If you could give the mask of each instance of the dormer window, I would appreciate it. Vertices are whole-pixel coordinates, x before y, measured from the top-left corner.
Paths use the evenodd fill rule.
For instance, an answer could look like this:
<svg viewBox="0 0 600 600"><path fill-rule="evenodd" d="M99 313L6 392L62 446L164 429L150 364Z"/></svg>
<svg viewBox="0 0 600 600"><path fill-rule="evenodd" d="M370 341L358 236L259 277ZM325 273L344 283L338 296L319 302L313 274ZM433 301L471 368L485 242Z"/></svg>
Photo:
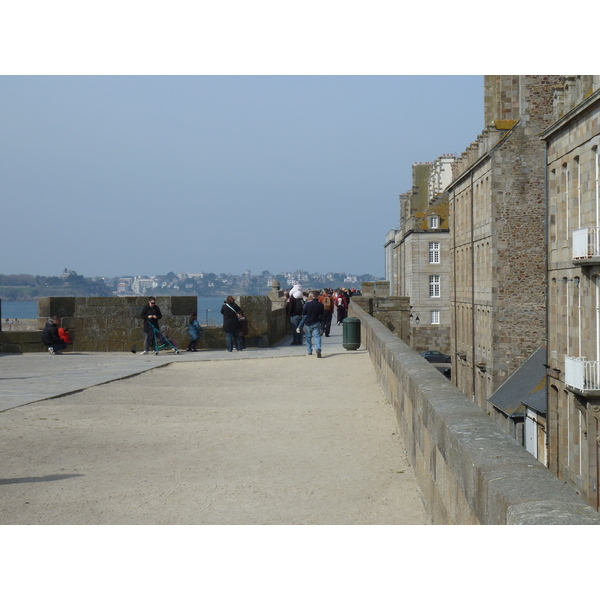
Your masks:
<svg viewBox="0 0 600 600"><path fill-rule="evenodd" d="M438 229L440 226L440 220L439 216L435 215L429 217L429 228L432 229Z"/></svg>

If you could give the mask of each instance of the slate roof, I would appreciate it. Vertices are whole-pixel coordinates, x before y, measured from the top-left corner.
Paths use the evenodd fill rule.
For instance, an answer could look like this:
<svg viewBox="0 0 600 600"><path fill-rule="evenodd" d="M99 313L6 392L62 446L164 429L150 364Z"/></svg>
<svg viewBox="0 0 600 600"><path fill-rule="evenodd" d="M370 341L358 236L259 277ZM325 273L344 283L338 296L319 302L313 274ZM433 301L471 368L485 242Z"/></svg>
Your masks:
<svg viewBox="0 0 600 600"><path fill-rule="evenodd" d="M540 346L523 364L520 368L511 375L496 391L488 401L511 418L525 416L525 407L529 407L542 414L546 413L547 406L546 389L546 346Z"/></svg>

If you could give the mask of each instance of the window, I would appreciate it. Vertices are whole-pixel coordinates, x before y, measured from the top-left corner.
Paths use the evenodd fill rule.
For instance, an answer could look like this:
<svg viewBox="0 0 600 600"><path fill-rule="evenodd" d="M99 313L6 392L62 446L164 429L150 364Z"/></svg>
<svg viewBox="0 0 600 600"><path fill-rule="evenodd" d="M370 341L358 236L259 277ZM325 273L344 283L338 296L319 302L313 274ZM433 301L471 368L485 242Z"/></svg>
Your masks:
<svg viewBox="0 0 600 600"><path fill-rule="evenodd" d="M438 310L435 310L431 311L431 324L434 325L439 325L440 323L440 311Z"/></svg>
<svg viewBox="0 0 600 600"><path fill-rule="evenodd" d="M439 216L431 216L429 219L429 226L431 229L435 229L439 228L440 224L439 225L440 221Z"/></svg>
<svg viewBox="0 0 600 600"><path fill-rule="evenodd" d="M436 264L440 263L440 242L429 242L429 263L436 263Z"/></svg>
<svg viewBox="0 0 600 600"><path fill-rule="evenodd" d="M433 275L429 277L429 296L432 298L436 298L440 297L440 275Z"/></svg>

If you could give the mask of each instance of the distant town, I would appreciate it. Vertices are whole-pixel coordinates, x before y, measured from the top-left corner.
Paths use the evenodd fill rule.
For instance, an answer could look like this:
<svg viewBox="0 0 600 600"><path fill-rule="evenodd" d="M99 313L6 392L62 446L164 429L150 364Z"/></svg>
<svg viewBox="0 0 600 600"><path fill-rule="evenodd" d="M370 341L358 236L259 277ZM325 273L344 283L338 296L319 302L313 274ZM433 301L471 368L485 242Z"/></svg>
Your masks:
<svg viewBox="0 0 600 600"><path fill-rule="evenodd" d="M320 289L325 287L334 288L342 287L360 289L362 281L374 281L382 279L371 274L348 274L344 272L312 273L302 270L291 271L275 274L265 270L258 274L253 274L248 270L240 275L207 272L189 273L178 273L170 272L165 275L129 275L110 277L85 277L72 270L65 268L61 276L44 276L23 274L13 275L0 275L0 298L11 301L26 300L34 300L39 297L58 296L94 296L169 295L221 296L232 295L262 295L271 290L273 281L277 280L283 289L291 287L296 280L306 288Z"/></svg>

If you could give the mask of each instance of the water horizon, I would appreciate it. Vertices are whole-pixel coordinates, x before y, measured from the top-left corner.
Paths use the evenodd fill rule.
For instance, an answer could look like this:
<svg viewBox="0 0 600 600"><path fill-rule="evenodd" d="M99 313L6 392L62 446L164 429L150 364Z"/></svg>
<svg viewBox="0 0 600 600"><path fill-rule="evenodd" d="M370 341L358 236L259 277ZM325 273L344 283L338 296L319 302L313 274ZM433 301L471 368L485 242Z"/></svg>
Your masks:
<svg viewBox="0 0 600 600"><path fill-rule="evenodd" d="M10 321L17 320L38 319L38 300L7 300L1 299L0 307L1 313L0 318L4 321L8 318ZM226 297L227 296L197 296L197 310L199 321L204 324L220 324L221 320L220 309ZM146 296L140 296L140 311L145 301Z"/></svg>

